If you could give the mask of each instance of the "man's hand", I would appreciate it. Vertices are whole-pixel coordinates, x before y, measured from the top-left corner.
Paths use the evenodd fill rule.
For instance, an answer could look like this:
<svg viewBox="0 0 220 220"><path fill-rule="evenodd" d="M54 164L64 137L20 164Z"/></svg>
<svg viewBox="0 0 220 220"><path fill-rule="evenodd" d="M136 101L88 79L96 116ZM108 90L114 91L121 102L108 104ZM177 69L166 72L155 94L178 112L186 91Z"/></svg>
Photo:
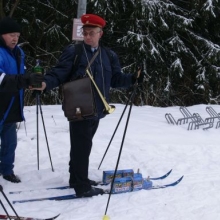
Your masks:
<svg viewBox="0 0 220 220"><path fill-rule="evenodd" d="M33 88L35 87L29 86L30 91L31 90L36 90L43 91L46 87L46 83L44 82L42 82L42 87L38 88Z"/></svg>
<svg viewBox="0 0 220 220"><path fill-rule="evenodd" d="M137 82L139 85L142 84L146 75L146 74L143 70L142 72L140 68L132 77L132 79L133 85L137 80Z"/></svg>
<svg viewBox="0 0 220 220"><path fill-rule="evenodd" d="M30 86L34 85L39 84L41 85L43 81L44 78L42 74L35 73L31 73L29 76L28 81L28 85Z"/></svg>

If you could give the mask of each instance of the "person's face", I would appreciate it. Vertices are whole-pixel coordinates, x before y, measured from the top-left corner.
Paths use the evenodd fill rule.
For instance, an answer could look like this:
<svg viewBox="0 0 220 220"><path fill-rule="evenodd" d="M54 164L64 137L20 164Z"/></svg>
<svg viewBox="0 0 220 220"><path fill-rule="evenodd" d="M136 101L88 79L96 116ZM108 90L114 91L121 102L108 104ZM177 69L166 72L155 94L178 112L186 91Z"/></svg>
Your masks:
<svg viewBox="0 0 220 220"><path fill-rule="evenodd" d="M103 33L104 32L100 29L102 28L96 27L83 27L82 31L83 39L84 37L84 42L92 47L97 47L99 44L99 40L101 37Z"/></svg>
<svg viewBox="0 0 220 220"><path fill-rule="evenodd" d="M6 44L6 47L7 45L10 49L14 49L18 42L20 35L20 33L16 32L15 33L11 33L3 34L2 37L4 40Z"/></svg>

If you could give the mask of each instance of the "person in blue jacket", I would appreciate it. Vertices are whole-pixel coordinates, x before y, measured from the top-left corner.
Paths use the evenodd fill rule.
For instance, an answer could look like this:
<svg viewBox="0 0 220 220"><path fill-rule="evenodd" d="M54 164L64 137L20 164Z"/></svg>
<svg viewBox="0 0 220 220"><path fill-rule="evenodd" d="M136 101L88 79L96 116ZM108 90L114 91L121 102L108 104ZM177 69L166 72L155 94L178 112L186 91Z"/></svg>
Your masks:
<svg viewBox="0 0 220 220"><path fill-rule="evenodd" d="M136 74L126 74L122 73L117 55L110 49L112 60L110 60L107 50L102 46L100 45L99 41L103 34L103 29L107 22L102 18L93 14L85 14L80 18L83 24L82 31L83 38L82 49L83 50L78 64L76 69L73 68L75 54L75 49L74 45L67 46L62 53L56 66L54 67L45 75L42 90L49 90L66 82L71 78L83 77L86 73L85 71L88 64L94 55L94 51L98 49L99 53L89 68L99 89L108 102L109 100L109 93L110 87L116 88L117 87L122 87L127 88L134 84L137 78ZM104 105L96 90L95 93L95 99L97 111L97 116L93 119L77 121L72 121L69 123L70 129L70 140L71 144L69 168L70 177L69 182L70 187L74 189L78 197L89 197L105 193L101 188L92 187L98 184L94 181L89 179L88 175L89 165L89 158L92 147L92 141L99 124L99 120L106 115L103 113ZM143 74L141 74L138 79L140 84L143 80Z"/></svg>
<svg viewBox="0 0 220 220"><path fill-rule="evenodd" d="M20 36L21 29L19 25L13 19L9 17L4 17L0 22L0 136L1 140L0 153L0 172L5 180L10 181L14 183L18 183L21 181L19 177L15 175L13 171L15 158L15 150L17 145L16 122L20 122L24 120L23 110L24 100L24 89L36 83L42 83L43 76L33 73L28 75L24 73L24 62L25 56L23 50L17 46L18 41Z"/></svg>

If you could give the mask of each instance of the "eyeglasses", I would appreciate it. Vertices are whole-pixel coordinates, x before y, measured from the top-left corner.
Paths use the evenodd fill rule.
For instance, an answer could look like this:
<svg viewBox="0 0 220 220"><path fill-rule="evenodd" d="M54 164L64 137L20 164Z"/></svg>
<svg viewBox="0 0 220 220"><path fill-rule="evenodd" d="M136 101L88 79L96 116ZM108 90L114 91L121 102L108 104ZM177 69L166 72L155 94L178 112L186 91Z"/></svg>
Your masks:
<svg viewBox="0 0 220 220"><path fill-rule="evenodd" d="M85 37L89 35L90 37L94 37L96 34L102 32L100 31L96 32L92 31L90 32L82 32L82 35Z"/></svg>

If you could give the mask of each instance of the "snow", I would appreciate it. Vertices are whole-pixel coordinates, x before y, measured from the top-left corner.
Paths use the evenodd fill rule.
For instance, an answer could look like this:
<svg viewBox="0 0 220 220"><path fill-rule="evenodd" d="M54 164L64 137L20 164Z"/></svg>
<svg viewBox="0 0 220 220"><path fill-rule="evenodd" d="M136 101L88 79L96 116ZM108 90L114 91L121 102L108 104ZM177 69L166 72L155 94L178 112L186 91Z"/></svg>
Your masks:
<svg viewBox="0 0 220 220"><path fill-rule="evenodd" d="M112 195L108 207L107 214L111 220L187 220L211 220L220 218L220 177L219 173L220 161L220 145L219 134L220 130L215 128L217 122L216 120L213 127L207 130L199 129L188 130L188 124L174 125L168 123L165 118L165 113L170 113L176 120L183 117L178 106L165 108L148 106L137 107L133 105L119 165L119 169L131 169L135 171L139 168L144 177L149 176L153 177L160 176L173 169L172 173L166 179L153 182L156 184L172 182L184 175L183 180L177 186L164 189L150 190L143 190L136 192ZM18 144L14 172L21 178L22 182L18 184L11 183L0 177L0 183L3 187L4 191L10 202L22 199L35 198L73 193L74 189L60 190L44 190L45 187L60 186L68 185L69 174L68 168L70 144L69 143L68 122L64 116L60 105L42 106L43 114L54 172L53 173L48 153L40 111L39 116L39 169L38 171L37 152L36 119L36 106L25 107L26 124L27 136L23 122L18 131ZM31 216L41 218L48 218L61 213L57 220L103 220L108 199L108 195L102 195L90 198L62 201L45 201L13 204L14 208L20 216ZM103 170L111 170L115 168L118 154L122 139L127 117L127 109L100 169L98 170L99 165L125 106L121 104L115 104L116 111L100 121L100 126L94 138L93 147L90 159L89 177L94 180L101 180ZM193 105L187 108L192 113L199 113L203 119L210 117L206 110L207 105ZM31 192L26 191L20 194L9 194L10 191L25 190L28 189L39 189ZM10 214L14 214L1 194L1 200ZM216 112L220 112L220 105L211 105ZM4 210L0 206L0 213L4 214Z"/></svg>

